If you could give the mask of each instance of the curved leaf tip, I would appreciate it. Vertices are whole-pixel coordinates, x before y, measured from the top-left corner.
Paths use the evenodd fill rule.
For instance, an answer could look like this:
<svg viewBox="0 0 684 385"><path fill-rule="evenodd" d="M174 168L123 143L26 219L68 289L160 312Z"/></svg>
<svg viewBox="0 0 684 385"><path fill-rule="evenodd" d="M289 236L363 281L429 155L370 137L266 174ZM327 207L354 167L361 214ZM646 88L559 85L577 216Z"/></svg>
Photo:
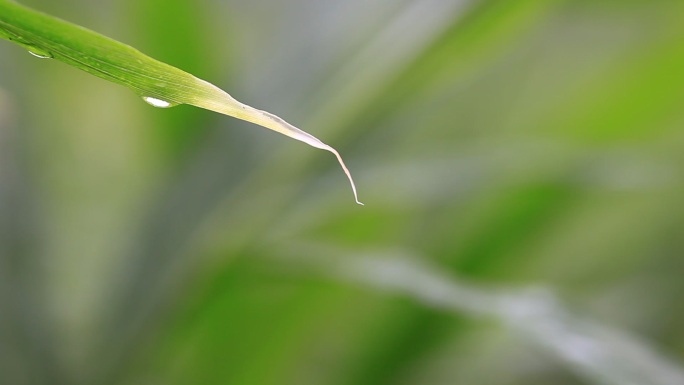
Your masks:
<svg viewBox="0 0 684 385"><path fill-rule="evenodd" d="M212 85L216 90L220 91L222 100L217 104L207 105L196 104L197 106L235 117L239 119L251 122L267 128L308 144L313 147L328 151L334 154L347 177L350 183L356 204L365 205L358 198L356 187L351 174L338 151L307 132L295 127L278 116L271 113L248 106L238 101L224 91Z"/></svg>

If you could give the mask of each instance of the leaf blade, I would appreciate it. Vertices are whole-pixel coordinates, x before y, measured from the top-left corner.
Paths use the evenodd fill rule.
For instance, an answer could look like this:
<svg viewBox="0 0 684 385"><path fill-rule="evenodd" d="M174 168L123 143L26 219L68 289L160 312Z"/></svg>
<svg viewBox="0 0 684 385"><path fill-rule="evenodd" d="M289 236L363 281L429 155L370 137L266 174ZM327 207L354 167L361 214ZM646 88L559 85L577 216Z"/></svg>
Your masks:
<svg viewBox="0 0 684 385"><path fill-rule="evenodd" d="M280 117L244 104L214 85L177 68L152 58L130 46L90 30L31 9L7 0L0 0L0 37L7 39L25 47L31 52L35 50L96 76L131 89L142 97L165 101L173 105L186 104L213 111L257 124L315 147L333 153L348 178L357 203L361 205L351 174L337 151L314 136L288 123Z"/></svg>

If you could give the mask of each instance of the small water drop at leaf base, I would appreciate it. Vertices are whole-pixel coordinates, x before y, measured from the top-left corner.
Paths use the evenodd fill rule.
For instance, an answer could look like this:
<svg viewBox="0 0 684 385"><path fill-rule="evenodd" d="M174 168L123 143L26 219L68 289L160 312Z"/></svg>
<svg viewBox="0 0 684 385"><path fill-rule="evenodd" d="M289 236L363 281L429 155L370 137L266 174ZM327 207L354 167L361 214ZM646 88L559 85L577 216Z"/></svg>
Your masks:
<svg viewBox="0 0 684 385"><path fill-rule="evenodd" d="M41 49L34 46L29 46L28 48L27 46L28 52L28 53L36 57L43 59L48 59L53 57L53 55L46 51Z"/></svg>
<svg viewBox="0 0 684 385"><path fill-rule="evenodd" d="M148 97L146 96L142 98L145 102L155 107L160 108L169 108L175 106L176 104L167 101L152 97Z"/></svg>
<svg viewBox="0 0 684 385"><path fill-rule="evenodd" d="M40 59L52 59L52 55L50 53L37 48L32 47L28 49L28 53Z"/></svg>

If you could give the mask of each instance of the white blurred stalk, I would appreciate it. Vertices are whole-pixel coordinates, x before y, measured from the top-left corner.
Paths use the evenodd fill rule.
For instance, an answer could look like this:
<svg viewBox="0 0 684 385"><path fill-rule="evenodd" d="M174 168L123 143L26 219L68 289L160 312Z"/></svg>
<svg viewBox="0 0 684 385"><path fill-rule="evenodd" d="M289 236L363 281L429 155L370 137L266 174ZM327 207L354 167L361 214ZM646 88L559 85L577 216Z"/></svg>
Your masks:
<svg viewBox="0 0 684 385"><path fill-rule="evenodd" d="M375 255L365 258L358 257L338 259L335 264L327 261L320 267L340 278L395 294L402 294L413 298L426 305L454 313L464 313L475 316L494 317L501 320L510 329L524 335L529 340L546 349L576 373L592 383L611 385L684 385L684 370L673 362L658 353L646 343L624 332L568 311L557 301L549 290L541 289L514 292L510 290L489 290L461 283L434 268L422 265L409 258L381 257Z"/></svg>

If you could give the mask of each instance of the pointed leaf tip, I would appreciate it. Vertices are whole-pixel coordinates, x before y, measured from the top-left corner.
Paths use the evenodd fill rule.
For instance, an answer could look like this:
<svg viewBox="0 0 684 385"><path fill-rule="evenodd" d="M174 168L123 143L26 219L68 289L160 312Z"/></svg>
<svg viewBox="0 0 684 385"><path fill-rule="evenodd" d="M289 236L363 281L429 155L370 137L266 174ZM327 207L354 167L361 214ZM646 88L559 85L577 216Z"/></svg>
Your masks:
<svg viewBox="0 0 684 385"><path fill-rule="evenodd" d="M242 103L223 91L212 85L221 95L216 98L217 103L195 103L196 106L208 109L262 126L287 136L305 143L313 147L328 151L334 154L347 177L350 183L356 203L360 205L365 205L358 198L356 187L350 172L338 151L307 132L300 129L294 126L278 116L266 111L260 110Z"/></svg>

